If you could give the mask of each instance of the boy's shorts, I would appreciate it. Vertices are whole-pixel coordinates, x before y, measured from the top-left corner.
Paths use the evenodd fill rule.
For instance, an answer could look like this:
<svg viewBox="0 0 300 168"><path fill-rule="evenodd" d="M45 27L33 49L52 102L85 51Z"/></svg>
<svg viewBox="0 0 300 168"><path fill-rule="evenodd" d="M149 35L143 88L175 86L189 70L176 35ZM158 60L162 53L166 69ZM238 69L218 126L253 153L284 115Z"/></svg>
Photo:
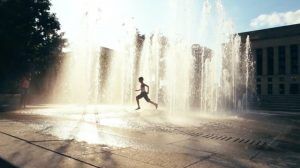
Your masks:
<svg viewBox="0 0 300 168"><path fill-rule="evenodd" d="M151 101L149 98L147 93L146 92L142 92L137 96L137 100L138 99L144 98L147 102Z"/></svg>

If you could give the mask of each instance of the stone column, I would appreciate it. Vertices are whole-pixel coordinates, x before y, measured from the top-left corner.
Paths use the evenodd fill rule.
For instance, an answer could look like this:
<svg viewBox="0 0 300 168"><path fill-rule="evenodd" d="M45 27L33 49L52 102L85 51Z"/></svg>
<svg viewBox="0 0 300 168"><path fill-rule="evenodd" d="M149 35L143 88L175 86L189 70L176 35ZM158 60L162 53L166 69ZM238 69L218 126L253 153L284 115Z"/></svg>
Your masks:
<svg viewBox="0 0 300 168"><path fill-rule="evenodd" d="M290 90L291 74L291 59L290 48L290 44L289 44L285 46L286 52L286 77L285 81L286 85L286 94L288 95L290 94Z"/></svg>
<svg viewBox="0 0 300 168"><path fill-rule="evenodd" d="M279 93L279 61L278 46L274 46L273 49L274 47L274 69L273 82L272 80L273 86L273 93L274 95L278 95Z"/></svg>
<svg viewBox="0 0 300 168"><path fill-rule="evenodd" d="M290 77L291 71L291 61L290 63L291 59L290 50L290 45L286 45L288 46L285 46L286 52L286 74L289 78Z"/></svg>
<svg viewBox="0 0 300 168"><path fill-rule="evenodd" d="M300 75L300 44L298 44L298 75ZM298 80L300 80L299 78Z"/></svg>
<svg viewBox="0 0 300 168"><path fill-rule="evenodd" d="M268 67L267 60L267 48L262 48L262 54L263 52L262 59L262 71L261 86L261 91L262 95L268 95L268 81L267 77L268 79L267 73L268 75L267 70L267 65Z"/></svg>

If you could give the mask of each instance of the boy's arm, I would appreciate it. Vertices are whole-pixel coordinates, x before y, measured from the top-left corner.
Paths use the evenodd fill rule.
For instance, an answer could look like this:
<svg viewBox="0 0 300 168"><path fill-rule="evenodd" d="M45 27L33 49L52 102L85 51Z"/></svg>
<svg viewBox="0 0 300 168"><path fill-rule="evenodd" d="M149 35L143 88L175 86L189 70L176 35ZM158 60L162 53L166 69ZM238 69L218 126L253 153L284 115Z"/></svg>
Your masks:
<svg viewBox="0 0 300 168"><path fill-rule="evenodd" d="M145 84L145 85L147 88L147 95L149 92L149 86Z"/></svg>

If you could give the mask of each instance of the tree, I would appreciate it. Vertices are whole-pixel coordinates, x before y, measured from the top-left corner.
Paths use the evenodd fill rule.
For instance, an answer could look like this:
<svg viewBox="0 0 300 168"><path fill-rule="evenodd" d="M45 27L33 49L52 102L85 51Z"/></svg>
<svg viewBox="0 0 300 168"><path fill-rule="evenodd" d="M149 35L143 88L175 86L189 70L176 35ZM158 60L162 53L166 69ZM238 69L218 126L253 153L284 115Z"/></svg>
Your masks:
<svg viewBox="0 0 300 168"><path fill-rule="evenodd" d="M54 13L53 15L50 11L51 4L49 0L1 0L0 4L0 76L2 85L7 81L16 81L22 74L30 72L40 78L46 73L47 69L60 63L60 59L63 47L65 46L66 41L63 37L63 33L60 33L60 24Z"/></svg>

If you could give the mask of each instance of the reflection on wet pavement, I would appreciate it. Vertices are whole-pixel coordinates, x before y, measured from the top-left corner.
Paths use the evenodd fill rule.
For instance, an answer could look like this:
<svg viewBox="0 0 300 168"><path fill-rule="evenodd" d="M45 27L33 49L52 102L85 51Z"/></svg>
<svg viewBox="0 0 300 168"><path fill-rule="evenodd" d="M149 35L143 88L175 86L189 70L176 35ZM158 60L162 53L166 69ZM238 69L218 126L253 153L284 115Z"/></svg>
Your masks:
<svg viewBox="0 0 300 168"><path fill-rule="evenodd" d="M255 118L238 116L224 116L194 115L188 114L184 116L180 115L170 115L161 110L147 110L135 111L129 106L89 105L91 106L75 105L45 105L43 106L32 106L25 110L10 112L1 114L1 129L9 127L11 129L8 133L18 136L33 143L58 152L82 157L84 155L88 156L94 153L112 152L114 155L131 158L137 160L141 160L152 165L167 167L177 167L173 163L182 167L194 162L196 163L218 155L222 156L235 157L242 159L248 159L249 163L259 156L271 157L263 152L268 148L275 148L274 145L279 145L275 141L285 135L293 128L295 129L293 124L279 120L270 121L259 118ZM16 126L18 122L27 126L21 128ZM71 151L82 151L77 154ZM177 158L178 163L172 160ZM278 129L273 129L275 124ZM160 163L160 159L165 160ZM149 156L149 160L145 159Z"/></svg>

